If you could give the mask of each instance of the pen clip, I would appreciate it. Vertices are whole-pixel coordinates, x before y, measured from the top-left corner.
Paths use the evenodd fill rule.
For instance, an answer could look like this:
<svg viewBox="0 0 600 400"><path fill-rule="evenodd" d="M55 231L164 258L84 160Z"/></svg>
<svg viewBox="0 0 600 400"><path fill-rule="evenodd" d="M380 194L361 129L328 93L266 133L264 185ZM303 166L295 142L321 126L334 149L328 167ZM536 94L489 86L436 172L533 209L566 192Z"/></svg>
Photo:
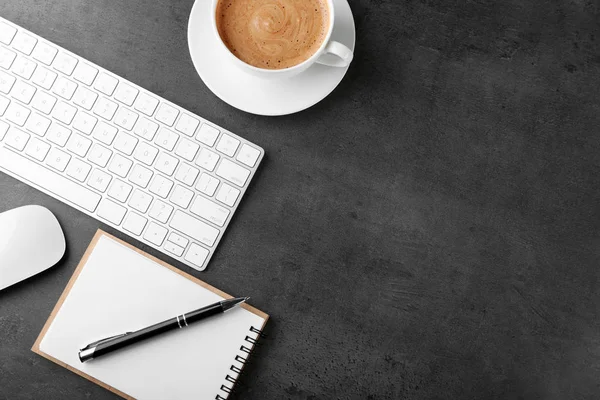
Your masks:
<svg viewBox="0 0 600 400"><path fill-rule="evenodd" d="M128 334L132 332L127 332L125 333L116 335L102 339L99 340L91 343L84 347L85 348L80 349L81 351L96 347L102 343L121 337L128 335Z"/></svg>

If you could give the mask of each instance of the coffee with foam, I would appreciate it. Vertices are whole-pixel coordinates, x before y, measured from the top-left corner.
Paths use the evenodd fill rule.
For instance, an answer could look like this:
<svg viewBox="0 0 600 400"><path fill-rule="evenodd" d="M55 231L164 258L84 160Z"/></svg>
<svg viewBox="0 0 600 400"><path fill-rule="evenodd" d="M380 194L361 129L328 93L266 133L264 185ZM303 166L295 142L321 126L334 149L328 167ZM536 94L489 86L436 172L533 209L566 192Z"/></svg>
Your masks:
<svg viewBox="0 0 600 400"><path fill-rule="evenodd" d="M237 58L255 67L267 69L284 69L300 64L308 59L320 48L328 33L329 29L330 12L327 0L220 0L217 5L216 14L217 29L221 38L226 46Z"/></svg>

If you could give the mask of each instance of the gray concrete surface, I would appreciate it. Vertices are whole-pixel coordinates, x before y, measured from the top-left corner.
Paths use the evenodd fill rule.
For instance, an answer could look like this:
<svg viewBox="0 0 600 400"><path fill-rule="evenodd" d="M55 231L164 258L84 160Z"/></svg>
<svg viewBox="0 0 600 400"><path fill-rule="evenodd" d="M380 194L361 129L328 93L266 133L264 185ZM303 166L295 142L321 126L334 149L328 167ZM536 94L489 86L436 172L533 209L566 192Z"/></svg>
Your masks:
<svg viewBox="0 0 600 400"><path fill-rule="evenodd" d="M591 399L600 397L599 184L600 158L600 24L598 3L589 1L387 1L351 0L359 37L355 60L344 82L322 103L300 114L278 118L257 117L235 110L212 95L195 73L187 51L186 28L192 0L152 1L9 0L0 4L1 15L265 147L268 156L207 272L193 274L234 295L251 295L253 304L271 314L269 338L251 368L237 399ZM102 224L0 173L0 212L28 203L48 206L64 225L69 249L64 261L48 272L0 293L0 399L113 399L115 395L37 356L29 350L96 229Z"/></svg>

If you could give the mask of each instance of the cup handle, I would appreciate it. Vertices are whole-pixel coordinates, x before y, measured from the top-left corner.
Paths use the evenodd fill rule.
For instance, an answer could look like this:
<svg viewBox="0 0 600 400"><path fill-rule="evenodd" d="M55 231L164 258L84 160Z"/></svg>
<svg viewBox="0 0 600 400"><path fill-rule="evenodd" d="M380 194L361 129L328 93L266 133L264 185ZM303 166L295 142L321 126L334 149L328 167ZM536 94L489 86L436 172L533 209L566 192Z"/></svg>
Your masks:
<svg viewBox="0 0 600 400"><path fill-rule="evenodd" d="M353 52L346 46L338 42L334 41L330 41L325 48L323 55L332 55L336 57L335 59L331 57L324 58L322 55L316 62L325 65L335 67L347 67L351 62L353 58Z"/></svg>

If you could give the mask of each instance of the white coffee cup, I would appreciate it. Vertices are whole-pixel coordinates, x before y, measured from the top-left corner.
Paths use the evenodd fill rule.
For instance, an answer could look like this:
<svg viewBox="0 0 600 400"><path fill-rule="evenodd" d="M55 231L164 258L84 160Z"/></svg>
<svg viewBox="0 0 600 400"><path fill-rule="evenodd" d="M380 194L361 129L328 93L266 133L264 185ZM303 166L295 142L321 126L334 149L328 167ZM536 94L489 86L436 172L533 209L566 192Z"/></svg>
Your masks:
<svg viewBox="0 0 600 400"><path fill-rule="evenodd" d="M249 64L236 57L227 47L221 38L217 28L216 11L219 0L213 0L213 14L211 20L214 33L223 50L228 54L232 62L253 75L265 78L287 78L298 74L307 69L315 63L321 64L333 67L347 67L351 62L353 58L353 52L346 46L336 41L331 41L331 36L333 31L335 16L333 0L327 0L329 11L329 29L326 36L318 50L309 58L301 63L291 67L283 69L268 69L256 67Z"/></svg>

